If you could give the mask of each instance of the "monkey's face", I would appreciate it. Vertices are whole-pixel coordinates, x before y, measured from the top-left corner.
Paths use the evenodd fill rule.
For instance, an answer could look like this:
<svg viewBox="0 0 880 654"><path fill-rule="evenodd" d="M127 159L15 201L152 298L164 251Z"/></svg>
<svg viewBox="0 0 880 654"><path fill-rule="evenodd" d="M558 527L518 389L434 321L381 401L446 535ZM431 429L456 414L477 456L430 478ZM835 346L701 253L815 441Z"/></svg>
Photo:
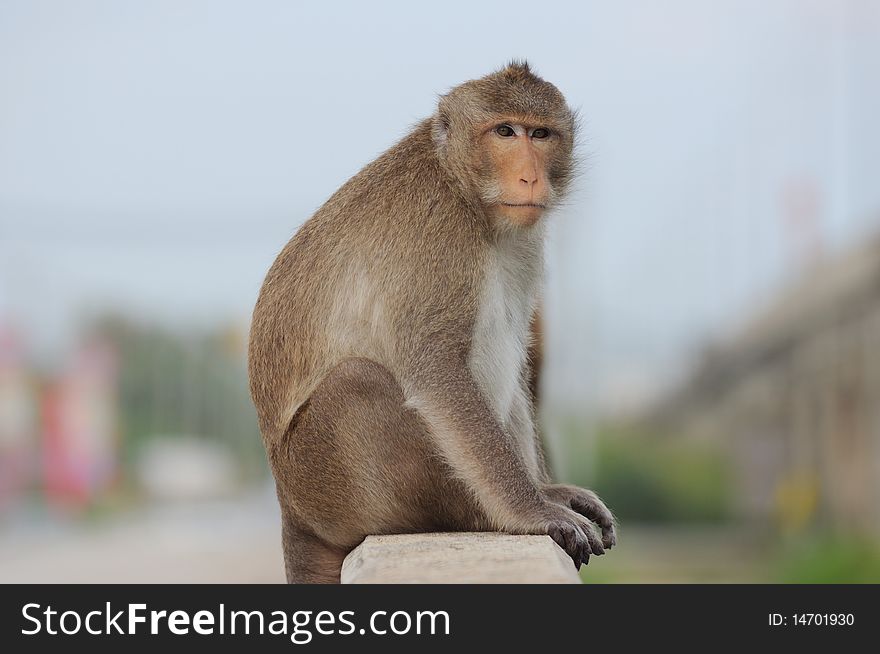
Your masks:
<svg viewBox="0 0 880 654"><path fill-rule="evenodd" d="M481 203L495 224L525 227L535 225L546 211L566 192L574 173L573 146L576 123L574 116L557 88L533 74L525 63L513 63L501 71L460 85L441 98L431 128L440 161L458 183L463 194Z"/></svg>
<svg viewBox="0 0 880 654"><path fill-rule="evenodd" d="M515 226L530 227L538 221L553 199L552 187L548 174L548 162L559 139L550 127L513 117L509 117L484 127L481 139L483 186L482 198L493 218L506 221Z"/></svg>

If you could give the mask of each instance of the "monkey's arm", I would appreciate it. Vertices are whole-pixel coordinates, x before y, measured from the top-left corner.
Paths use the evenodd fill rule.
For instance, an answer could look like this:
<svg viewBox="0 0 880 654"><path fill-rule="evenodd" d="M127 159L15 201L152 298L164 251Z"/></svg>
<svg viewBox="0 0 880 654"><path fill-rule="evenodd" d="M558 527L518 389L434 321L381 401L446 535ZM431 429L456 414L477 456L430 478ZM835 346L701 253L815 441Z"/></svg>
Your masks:
<svg viewBox="0 0 880 654"><path fill-rule="evenodd" d="M540 484L550 483L552 477L547 464L542 439L539 435L535 421L535 408L529 395L529 389L524 378L521 384L521 391L515 395L511 409L508 425L508 430L513 438L520 443L520 450L526 454L528 469L534 479Z"/></svg>
<svg viewBox="0 0 880 654"><path fill-rule="evenodd" d="M501 428L466 367L431 366L421 369L418 380L413 380L409 403L417 409L428 423L444 457L456 473L470 488L495 527L509 532L548 534L571 555L577 566L591 554L604 553L603 545L586 518L566 506L546 499L519 455L510 435Z"/></svg>
<svg viewBox="0 0 880 654"><path fill-rule="evenodd" d="M568 484L554 484L546 462L542 440L537 431L534 418L534 408L527 394L528 388L523 380L522 392L514 398L509 425L510 434L524 445L520 450L533 453L534 459L531 463L530 471L537 482L542 496L546 499L572 509L589 519L601 528L603 546L609 548L616 544L616 539L614 517L597 495L592 491Z"/></svg>
<svg viewBox="0 0 880 654"><path fill-rule="evenodd" d="M616 539L614 517L597 495L592 491L568 484L554 484L550 475L543 450L543 444L536 427L534 417L534 407L527 395L528 388L524 379L522 385L522 392L515 396L509 423L509 431L523 446L520 451L530 452L534 457L530 469L544 498L572 509L589 519L601 528L603 546L609 548L616 544Z"/></svg>

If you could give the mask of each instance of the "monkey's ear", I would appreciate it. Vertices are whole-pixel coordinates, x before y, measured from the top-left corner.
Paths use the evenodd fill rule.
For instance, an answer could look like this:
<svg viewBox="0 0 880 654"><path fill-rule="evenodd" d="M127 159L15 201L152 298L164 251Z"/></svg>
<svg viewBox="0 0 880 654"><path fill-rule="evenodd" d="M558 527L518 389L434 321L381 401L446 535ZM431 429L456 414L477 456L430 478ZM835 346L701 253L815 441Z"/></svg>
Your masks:
<svg viewBox="0 0 880 654"><path fill-rule="evenodd" d="M449 116L441 109L432 117L432 134L435 145L439 152L445 152L447 146L449 134L450 124Z"/></svg>

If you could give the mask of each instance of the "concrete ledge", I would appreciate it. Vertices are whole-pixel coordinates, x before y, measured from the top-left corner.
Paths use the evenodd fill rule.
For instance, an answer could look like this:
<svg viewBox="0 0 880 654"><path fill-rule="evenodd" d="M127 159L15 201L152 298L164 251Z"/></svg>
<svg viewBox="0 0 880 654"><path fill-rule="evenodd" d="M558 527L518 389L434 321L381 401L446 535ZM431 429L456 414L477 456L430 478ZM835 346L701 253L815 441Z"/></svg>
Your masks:
<svg viewBox="0 0 880 654"><path fill-rule="evenodd" d="M431 583L462 583L466 584L489 583L580 583L579 577L570 558L547 536L519 536L496 533L430 533L401 535L370 536L347 556L342 567L341 582L345 584L390 583L426 584Z"/></svg>

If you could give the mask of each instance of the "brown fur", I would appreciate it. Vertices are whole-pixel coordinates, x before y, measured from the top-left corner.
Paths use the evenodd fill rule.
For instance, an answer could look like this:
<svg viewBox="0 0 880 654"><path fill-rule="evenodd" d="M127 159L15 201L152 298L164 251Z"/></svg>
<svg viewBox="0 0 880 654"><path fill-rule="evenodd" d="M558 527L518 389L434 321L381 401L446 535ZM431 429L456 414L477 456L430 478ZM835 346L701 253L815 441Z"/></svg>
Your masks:
<svg viewBox="0 0 880 654"><path fill-rule="evenodd" d="M509 416L499 415L475 372L474 335L483 305L487 271L494 265L520 265L505 252L517 252L531 261L514 280L526 295L538 285L541 233L524 219L534 207L504 207L498 202L538 187L508 170L530 156L547 185L539 200L550 207L565 190L571 178L574 119L558 90L520 64L457 87L441 99L437 114L416 126L411 133L342 186L294 236L270 268L254 310L249 349L251 390L282 510L285 557L289 581L337 581L343 556L368 534L450 530L503 530L515 533L549 533L578 563L614 544L612 516L590 491L546 483L535 441L530 407L519 400L527 394L527 370L510 369L509 375L521 381ZM551 128L554 135L547 143L486 146L486 139L501 139L489 130L501 119ZM602 538L595 534L589 519L601 526Z"/></svg>
<svg viewBox="0 0 880 654"><path fill-rule="evenodd" d="M532 316L530 327L530 338L528 354L528 382L529 394L536 413L540 397L540 389L544 357L544 337L543 314L539 309Z"/></svg>

